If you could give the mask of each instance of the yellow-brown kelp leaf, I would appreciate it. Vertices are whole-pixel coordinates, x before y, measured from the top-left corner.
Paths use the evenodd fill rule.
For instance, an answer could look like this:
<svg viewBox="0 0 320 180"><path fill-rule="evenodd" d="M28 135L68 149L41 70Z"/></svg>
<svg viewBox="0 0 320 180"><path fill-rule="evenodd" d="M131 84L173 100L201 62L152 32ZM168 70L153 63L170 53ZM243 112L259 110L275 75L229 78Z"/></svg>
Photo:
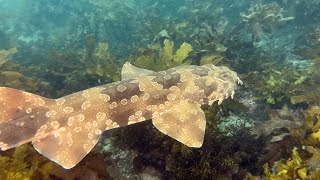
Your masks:
<svg viewBox="0 0 320 180"><path fill-rule="evenodd" d="M313 106L311 107L303 113L305 121L307 125L310 129L313 132L317 132L320 128L320 106Z"/></svg>
<svg viewBox="0 0 320 180"><path fill-rule="evenodd" d="M175 31L180 31L181 33L181 29L183 29L187 27L189 22L187 21L183 21L185 22L181 22L175 25Z"/></svg>
<svg viewBox="0 0 320 180"><path fill-rule="evenodd" d="M14 54L18 51L17 50L16 48L12 48L8 50L0 50L0 59L6 59L9 55Z"/></svg>
<svg viewBox="0 0 320 180"><path fill-rule="evenodd" d="M191 60L187 60L187 58L192 50L192 46L189 44L185 42L175 51L174 48L174 42L170 40L166 39L165 39L163 43L163 47L162 47L158 44L157 44L152 47L149 46L149 49L147 50L140 51L139 54L131 57L126 61L128 61L137 66L149 69L158 71L160 70L164 70L181 65L189 65L191 64Z"/></svg>
<svg viewBox="0 0 320 180"><path fill-rule="evenodd" d="M109 55L108 52L109 47L108 43L99 43L98 48L96 50L95 55L99 58L101 59L106 58L107 55Z"/></svg>
<svg viewBox="0 0 320 180"><path fill-rule="evenodd" d="M309 129L310 133L307 138L307 141L308 145L312 145L317 146L320 141L320 107L318 106L313 106L308 109L309 110L304 111L304 117L306 124Z"/></svg>
<svg viewBox="0 0 320 180"><path fill-rule="evenodd" d="M292 104L296 104L304 102L315 103L313 102L318 102L318 99L320 99L320 94L317 92L313 92L312 94L312 92L307 94L301 95L299 95L290 97L290 100Z"/></svg>
<svg viewBox="0 0 320 180"><path fill-rule="evenodd" d="M206 121L204 113L200 106L194 103L187 102L187 101L182 100L176 102L169 110L165 110L158 112L154 113L152 122L157 129L161 132L169 136L190 147L201 147L202 145L205 131Z"/></svg>
<svg viewBox="0 0 320 180"><path fill-rule="evenodd" d="M211 64L216 65L224 59L224 57L220 55L210 54L211 55L207 55L201 58L200 63L200 65Z"/></svg>
<svg viewBox="0 0 320 180"><path fill-rule="evenodd" d="M305 149L307 151L312 155L310 159L308 159L307 163L310 168L313 169L318 169L319 173L320 172L320 168L319 170L320 164L320 149L312 146L306 146Z"/></svg>
<svg viewBox="0 0 320 180"><path fill-rule="evenodd" d="M173 52L174 42L167 39L165 39L164 42L164 46L160 52L161 54L161 61L166 64L167 64L172 61L173 57Z"/></svg>
<svg viewBox="0 0 320 180"><path fill-rule="evenodd" d="M188 56L189 54L192 50L192 46L188 43L184 42L176 51L174 54L174 42L170 40L166 39L164 41L164 46L160 51L160 61L166 65L168 67L172 67L183 64L191 64L191 61L187 62L183 62Z"/></svg>
<svg viewBox="0 0 320 180"><path fill-rule="evenodd" d="M175 63L179 64L183 64L181 63L187 58L189 54L192 50L192 46L188 43L184 42L176 52L174 56L174 59L173 59ZM190 62L186 64L191 64Z"/></svg>
<svg viewBox="0 0 320 180"><path fill-rule="evenodd" d="M317 47L315 48L299 52L301 53L298 53L306 57L311 59L315 59L320 57L320 47Z"/></svg>
<svg viewBox="0 0 320 180"><path fill-rule="evenodd" d="M114 58L110 52L108 51L109 47L110 46L106 43L100 43L99 42L98 47L96 47L93 54L91 55L88 54L81 62L85 65L86 71L89 75L98 76L99 76L105 79L111 79L112 81L116 81L120 80L120 70L119 68L120 62Z"/></svg>
<svg viewBox="0 0 320 180"><path fill-rule="evenodd" d="M154 49L140 50L137 55L129 57L126 61L130 62L136 66L146 68L150 70L164 70L162 69L166 68L166 64L160 64L159 61L159 54L158 49Z"/></svg>
<svg viewBox="0 0 320 180"><path fill-rule="evenodd" d="M4 59L0 59L0 69L2 66L3 65L6 63L7 63L8 60Z"/></svg>
<svg viewBox="0 0 320 180"><path fill-rule="evenodd" d="M297 150L295 149L292 150L292 157L285 161L287 162L279 161L275 162L272 169L269 168L268 164L267 163L264 167L264 173L267 177L268 179L273 180L294 179L303 179L301 180L310 179L319 179L320 170L319 169L319 149L311 146L307 146L306 149L309 153L313 154L311 158L307 159L301 158Z"/></svg>
<svg viewBox="0 0 320 180"><path fill-rule="evenodd" d="M13 71L2 71L0 74L3 76L7 77L9 80L18 79L23 77L23 75L21 73Z"/></svg>

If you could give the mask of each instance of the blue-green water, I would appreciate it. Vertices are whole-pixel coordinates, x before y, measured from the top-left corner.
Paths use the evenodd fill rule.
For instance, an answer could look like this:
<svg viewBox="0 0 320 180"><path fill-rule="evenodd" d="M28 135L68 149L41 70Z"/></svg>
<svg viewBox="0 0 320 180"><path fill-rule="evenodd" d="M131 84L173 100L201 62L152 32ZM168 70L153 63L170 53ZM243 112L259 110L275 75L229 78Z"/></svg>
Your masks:
<svg viewBox="0 0 320 180"><path fill-rule="evenodd" d="M212 105L202 105L206 118L206 131L202 147L196 148L188 147L162 133L149 121L110 130L103 133L97 145L81 162L71 169L65 169L36 152L30 143L0 152L0 179L181 179L259 179L316 179L320 177L319 150L320 110L319 106L320 72L320 0L255 0L251 1L195 0L164 0L160 1L142 0L68 0L32 0L0 0L0 87L10 87L49 98L57 98L89 88L121 80L121 69L125 61L139 67L155 71L160 71L179 66L213 64L217 66L226 66L237 73L243 84L238 86L233 99L229 98L220 105L216 102ZM1 102L12 94L4 93L0 90L0 147L3 146L1 138L9 135L1 133L1 129L9 125L5 109L10 105ZM18 102L18 96L9 101ZM289 162L290 158L297 164Z"/></svg>

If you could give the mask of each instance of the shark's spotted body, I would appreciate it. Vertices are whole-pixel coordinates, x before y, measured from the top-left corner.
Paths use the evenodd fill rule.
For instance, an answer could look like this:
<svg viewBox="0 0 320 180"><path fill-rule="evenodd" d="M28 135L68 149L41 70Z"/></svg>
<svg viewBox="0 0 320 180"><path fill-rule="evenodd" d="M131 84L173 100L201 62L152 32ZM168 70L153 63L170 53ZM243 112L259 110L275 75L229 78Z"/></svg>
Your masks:
<svg viewBox="0 0 320 180"><path fill-rule="evenodd" d="M0 147L3 151L31 141L37 151L65 168L72 168L93 148L98 141L102 133L106 130L136 123L150 119L158 130L190 147L200 147L203 141L206 121L204 113L199 106L203 104L211 104L215 101L221 103L223 99L233 95L237 83L241 83L236 73L225 67L217 67L213 65L197 66L186 66L178 67L159 72L155 72L138 68L126 62L122 71L122 81L92 88L69 95L55 100L45 98L25 92L5 87L0 87Z"/></svg>

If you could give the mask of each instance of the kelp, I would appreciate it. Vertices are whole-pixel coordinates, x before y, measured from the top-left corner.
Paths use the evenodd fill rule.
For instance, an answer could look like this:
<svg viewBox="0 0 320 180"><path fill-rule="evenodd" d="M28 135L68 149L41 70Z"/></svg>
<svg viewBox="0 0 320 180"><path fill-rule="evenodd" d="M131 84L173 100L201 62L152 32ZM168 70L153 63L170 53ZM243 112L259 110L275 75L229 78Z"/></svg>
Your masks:
<svg viewBox="0 0 320 180"><path fill-rule="evenodd" d="M16 48L12 48L8 50L0 50L0 69L5 69L14 68L12 67L17 68L17 65L16 65L9 61L10 60L10 56L15 55L13 54L17 53L17 49Z"/></svg>
<svg viewBox="0 0 320 180"><path fill-rule="evenodd" d="M308 132L309 130L309 134L305 143L308 145L312 145L317 146L317 145L320 141L320 107L318 106L313 106L303 112L304 117L307 127Z"/></svg>
<svg viewBox="0 0 320 180"><path fill-rule="evenodd" d="M146 50L141 50L138 54L129 58L128 61L132 62L136 66L158 71L181 65L187 65L191 64L191 60L188 60L189 53L192 51L192 47L189 43L183 42L177 50L174 50L174 42L170 40L166 39L165 38L163 45L164 46L161 46L157 44L153 46L154 47Z"/></svg>
<svg viewBox="0 0 320 180"><path fill-rule="evenodd" d="M229 49L224 44L223 39L228 38L223 33L219 33L219 29L218 31L219 26L215 26L209 23L201 23L199 31L194 32L190 35L191 39L191 43L194 44L196 50L199 51L207 51L208 53L221 54L227 51Z"/></svg>
<svg viewBox="0 0 320 180"><path fill-rule="evenodd" d="M284 9L282 8L275 2L268 4L262 4L260 1L253 3L249 9L248 15L242 12L240 15L248 28L252 33L254 35L254 39L255 41L261 39L264 33L269 32L273 32L274 30L274 26L280 24L282 24L290 20L294 19L294 17L284 17Z"/></svg>
<svg viewBox="0 0 320 180"><path fill-rule="evenodd" d="M268 164L267 163L264 167L264 172L268 179L270 180L274 180L293 179L308 179L309 172L308 174L307 171L306 162L301 159L298 152L294 149L292 152L292 155L290 159L289 159L285 162L279 161L275 162L274 167L274 171L271 171Z"/></svg>
<svg viewBox="0 0 320 180"><path fill-rule="evenodd" d="M301 115L299 111L289 109L286 105L279 109L270 109L266 110L267 113L269 117L268 116L268 121L261 122L255 126L255 127L251 132L252 135L256 135L256 138L263 136L269 137L269 142L273 143L276 142L283 140L285 138L290 136L296 139L302 138L304 131L303 126L304 128L304 123L300 118Z"/></svg>
<svg viewBox="0 0 320 180"><path fill-rule="evenodd" d="M86 37L86 48L81 48L77 50L67 50L63 51L55 50L51 50L51 53L47 56L42 58L46 58L44 63L39 66L37 64L30 67L31 74L35 76L40 76L44 82L40 81L41 85L49 84L55 88L55 92L51 92L50 97L59 97L87 88L120 80L120 70L123 64L121 60L114 57L109 51L109 43L96 43L95 35L89 34ZM26 73L30 74L29 69ZM81 86L78 85L81 81Z"/></svg>
<svg viewBox="0 0 320 180"><path fill-rule="evenodd" d="M317 49L319 47L320 43L319 38L320 40L320 25L316 25L316 26L310 28L310 30L308 32L301 34L301 38L300 36L299 40L296 45L297 49L300 49L300 44L303 47L312 47ZM304 54L303 51L302 54Z"/></svg>
<svg viewBox="0 0 320 180"><path fill-rule="evenodd" d="M11 62L11 58L14 54L18 52L16 48L12 48L8 50L0 50L0 85L15 88L22 89L26 90L30 92L38 92L38 91L40 87L39 83L39 79L25 75L25 74L29 74L28 69L29 68L25 68L18 64Z"/></svg>
<svg viewBox="0 0 320 180"><path fill-rule="evenodd" d="M282 69L278 70L277 68L272 65L267 65L262 72L250 72L243 77L244 83L247 87L258 92L259 92L259 97L256 98L262 99L266 102L270 104L275 104L282 105L288 103L291 97L295 96L299 93L305 91L305 87L309 86L310 84L308 73L303 69L299 69L295 67L286 67Z"/></svg>
<svg viewBox="0 0 320 180"><path fill-rule="evenodd" d="M301 150L293 148L291 157L287 160L285 162L281 160L274 163L271 169L267 162L264 167L264 172L268 179L278 180L287 179L314 179L320 175L320 162L319 164L320 156L320 150L318 144L320 141L320 106L314 106L303 112L304 119L304 123L300 130L304 130L306 135L300 134L299 138ZM298 151L299 150L303 155L302 157Z"/></svg>
<svg viewBox="0 0 320 180"><path fill-rule="evenodd" d="M12 48L8 50L0 50L0 57L1 61L8 60L9 57L8 56L12 55L16 53L17 53L17 48Z"/></svg>
<svg viewBox="0 0 320 180"><path fill-rule="evenodd" d="M121 68L120 62L113 57L109 51L108 52L109 47L108 43L99 43L97 48L94 51L92 58L84 60L81 61L85 67L88 74L102 78L110 79L112 81L116 81L120 80L120 66Z"/></svg>
<svg viewBox="0 0 320 180"><path fill-rule="evenodd" d="M290 97L290 102L293 104L303 103L305 102L314 103L318 103L318 99L320 99L320 93L316 92L309 92L309 93L301 95L297 95Z"/></svg>
<svg viewBox="0 0 320 180"><path fill-rule="evenodd" d="M33 148L28 145L24 145L16 148L10 155L4 156L0 155L0 169L1 167L0 179L21 179L25 180L32 179L48 179L50 170L57 166L57 165L43 157L38 155Z"/></svg>
<svg viewBox="0 0 320 180"><path fill-rule="evenodd" d="M225 57L221 56L223 55L215 54L208 54L203 56L202 56L200 60L200 65L209 64L217 65L218 64L221 62L223 62L224 59L225 61Z"/></svg>
<svg viewBox="0 0 320 180"><path fill-rule="evenodd" d="M293 149L291 157L284 162L285 161L279 161L275 162L271 169L268 164L265 164L264 169L264 173L267 177L268 179L272 180L295 179L300 179L304 180L311 179L318 179L320 175L320 167L318 161L319 163L320 157L320 149L312 147L313 146L308 146L304 148L307 152L311 154L311 158L303 157L299 154L299 153L297 149Z"/></svg>
<svg viewBox="0 0 320 180"><path fill-rule="evenodd" d="M260 72L256 71L254 72L250 72L244 76L245 83L244 84L251 89L255 90L259 92L261 96L257 98L263 99L270 104L281 104L291 102L289 103L296 104L301 103L318 104L318 100L320 87L319 83L320 81L320 75L318 70L320 67L320 53L319 48L315 48L308 50L298 52L303 56L312 60L312 64L305 68L299 68L295 66L289 67L287 66L281 69L276 67L272 64L265 63L260 65L264 69Z"/></svg>
<svg viewBox="0 0 320 180"><path fill-rule="evenodd" d="M271 164L282 159L290 156L291 150L295 147L300 147L304 139L306 133L304 121L301 118L301 113L297 110L293 110L288 108L288 106L285 106L280 109L269 109L265 110L269 116L267 121L258 122L252 129L251 133L257 140L265 142L264 143L263 151L259 153L258 161L256 164L256 166L260 167L267 163Z"/></svg>
<svg viewBox="0 0 320 180"><path fill-rule="evenodd" d="M14 180L19 179L23 180L38 179L109 179L108 174L105 170L106 166L102 155L98 153L92 153L88 156L91 158L85 158L83 163L81 163L76 167L72 169L67 171L60 166L44 157L40 155L35 151L33 147L28 144L17 147L13 150L8 151L1 155L0 156L0 169L1 167L0 179L10 179ZM92 164L97 164L93 168Z"/></svg>
<svg viewBox="0 0 320 180"><path fill-rule="evenodd" d="M310 70L311 72L315 71L319 66L320 68L320 47L317 47L313 48L305 50L301 50L296 53L303 55L302 56L312 60L311 61L313 62L313 66L309 67L311 68Z"/></svg>
<svg viewBox="0 0 320 180"><path fill-rule="evenodd" d="M305 102L311 104L319 104L318 100L320 96L320 83L319 85L320 79L320 75L319 71L320 65L320 48L310 48L312 49L305 50L301 50L301 51L297 53L306 58L310 59L312 63L309 67L307 67L304 78L300 78L300 81L296 81L293 85L300 85L304 83L304 81L309 81L309 83L305 84L305 88L304 91L300 91L290 98L292 104L303 103Z"/></svg>

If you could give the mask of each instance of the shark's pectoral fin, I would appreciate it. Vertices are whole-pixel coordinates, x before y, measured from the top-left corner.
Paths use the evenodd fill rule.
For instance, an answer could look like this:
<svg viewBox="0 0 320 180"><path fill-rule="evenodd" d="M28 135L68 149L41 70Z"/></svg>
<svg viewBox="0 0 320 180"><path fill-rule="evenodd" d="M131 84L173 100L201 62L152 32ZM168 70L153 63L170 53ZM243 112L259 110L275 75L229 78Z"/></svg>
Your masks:
<svg viewBox="0 0 320 180"><path fill-rule="evenodd" d="M142 75L147 75L155 72L153 71L137 67L128 62L127 62L123 65L121 75L121 79L124 80L130 79L138 77Z"/></svg>
<svg viewBox="0 0 320 180"><path fill-rule="evenodd" d="M91 150L96 144L101 136L100 133L97 134L88 129L86 129L83 127L70 127L64 128L64 127L42 139L32 142L35 149L40 153L51 160L57 163L66 169L70 169L80 162Z"/></svg>
<svg viewBox="0 0 320 180"><path fill-rule="evenodd" d="M185 102L181 101L176 103L173 107L167 110L160 112L155 112L152 122L157 129L163 133L179 141L187 146L192 147L201 147L203 142L205 130L206 122L205 115L202 109L196 104L189 102L183 101Z"/></svg>

